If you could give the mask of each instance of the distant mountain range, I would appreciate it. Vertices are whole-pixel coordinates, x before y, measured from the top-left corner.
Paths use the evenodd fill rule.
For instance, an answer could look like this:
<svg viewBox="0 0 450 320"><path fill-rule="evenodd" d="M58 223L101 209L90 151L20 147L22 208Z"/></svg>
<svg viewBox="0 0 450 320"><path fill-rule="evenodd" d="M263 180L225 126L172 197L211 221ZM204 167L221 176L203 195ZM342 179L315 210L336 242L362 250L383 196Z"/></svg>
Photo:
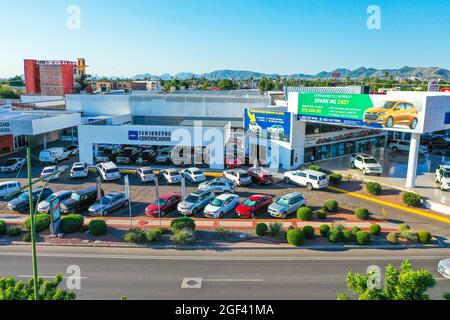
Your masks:
<svg viewBox="0 0 450 320"><path fill-rule="evenodd" d="M406 66L399 69L379 69L361 67L357 69L352 70L341 68L329 72L323 71L314 75L305 74L301 73L288 75L278 74L269 74L250 71L230 70L219 70L208 73L200 74L196 74L189 72L184 72L173 75L168 74L160 75L152 75L150 73L135 75L132 80L155 79L168 80L175 79L184 80L194 78L204 78L208 80L218 80L229 79L240 80L259 79L264 77L269 78L277 78L300 79L310 80L317 79L327 79L332 78L334 73L339 73L341 78L349 77L351 79L358 79L371 77L384 78L386 73L395 78L403 78L401 79L415 78L429 80L450 80L450 71L439 67L410 67Z"/></svg>

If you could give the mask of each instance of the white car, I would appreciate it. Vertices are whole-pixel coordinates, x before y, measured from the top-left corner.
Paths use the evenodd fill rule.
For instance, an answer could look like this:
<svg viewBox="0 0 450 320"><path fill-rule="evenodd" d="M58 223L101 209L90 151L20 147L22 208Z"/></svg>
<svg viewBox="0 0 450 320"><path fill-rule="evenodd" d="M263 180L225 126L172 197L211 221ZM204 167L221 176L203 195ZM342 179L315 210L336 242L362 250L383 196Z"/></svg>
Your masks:
<svg viewBox="0 0 450 320"><path fill-rule="evenodd" d="M409 152L410 150L410 141L393 139L394 140L391 140L388 146L388 148L395 152L401 151L404 152ZM419 148L419 153L422 154L426 154L428 151L427 147L423 145L420 145Z"/></svg>
<svg viewBox="0 0 450 320"><path fill-rule="evenodd" d="M293 183L305 187L310 191L314 189L319 189L326 188L329 184L327 176L323 173L318 171L310 170L299 170L295 171L289 171L284 174L284 180L286 184Z"/></svg>
<svg viewBox="0 0 450 320"><path fill-rule="evenodd" d="M240 197L234 194L222 194L215 198L208 204L204 210L204 216L208 218L215 218L213 219L221 218L227 213L235 209L239 203Z"/></svg>
<svg viewBox="0 0 450 320"><path fill-rule="evenodd" d="M37 206L37 212L40 213L49 213L50 209L51 201L52 201L56 198L59 198L60 203L61 202L71 197L73 191L65 190L64 191L60 191L55 193L51 195L45 200L40 202Z"/></svg>
<svg viewBox="0 0 450 320"><path fill-rule="evenodd" d="M162 149L158 151L155 161L159 163L166 164L170 163L171 161L171 153L172 149Z"/></svg>
<svg viewBox="0 0 450 320"><path fill-rule="evenodd" d="M446 260L441 260L438 265L438 272L444 277L448 279L450 279L450 259L444 259Z"/></svg>
<svg viewBox="0 0 450 320"><path fill-rule="evenodd" d="M101 163L96 166L97 171L103 181L111 181L121 179L121 175L120 171L116 165L112 162L108 162L106 163Z"/></svg>
<svg viewBox="0 0 450 320"><path fill-rule="evenodd" d="M67 150L69 154L69 156L75 156L79 154L79 146L77 145L71 145Z"/></svg>
<svg viewBox="0 0 450 320"><path fill-rule="evenodd" d="M268 132L271 136L272 137L283 137L285 135L285 131L283 127L284 126L278 125L273 125L272 127L268 128Z"/></svg>
<svg viewBox="0 0 450 320"><path fill-rule="evenodd" d="M364 154L353 154L351 158L351 168L354 169L358 169L362 171L364 175L372 175L370 174L382 176L383 170L382 166L378 163L376 159L370 155Z"/></svg>
<svg viewBox="0 0 450 320"><path fill-rule="evenodd" d="M178 170L174 169L168 169L164 170L161 170L160 175L168 184L175 184L181 182L182 178L182 176Z"/></svg>
<svg viewBox="0 0 450 320"><path fill-rule="evenodd" d="M441 165L437 168L436 173L436 175L435 182L440 184L441 185L441 189L442 191L446 191L450 190L450 165Z"/></svg>
<svg viewBox="0 0 450 320"><path fill-rule="evenodd" d="M258 122L250 122L249 125L249 130L252 132L257 133L261 133L263 129L262 128L261 126L256 123Z"/></svg>
<svg viewBox="0 0 450 320"><path fill-rule="evenodd" d="M0 172L4 172L7 173L12 172L16 172L20 170L26 163L26 159L22 158L9 158L5 163L1 165L0 170Z"/></svg>
<svg viewBox="0 0 450 320"><path fill-rule="evenodd" d="M70 178L74 179L75 178L87 178L89 174L89 170L88 165L84 162L77 162L73 164L73 165L70 172Z"/></svg>
<svg viewBox="0 0 450 320"><path fill-rule="evenodd" d="M223 172L224 177L229 180L235 183L236 186L241 186L248 185L252 183L252 179L250 173L241 169L237 169L235 170L227 170Z"/></svg>
<svg viewBox="0 0 450 320"><path fill-rule="evenodd" d="M195 167L193 168L184 169L180 171L181 173L186 179L187 180L193 183L202 182L206 181L206 177L202 171Z"/></svg>
<svg viewBox="0 0 450 320"><path fill-rule="evenodd" d="M156 176L153 170L149 167L141 167L143 168L139 168L136 173L140 181L144 183L149 182L153 182L156 180Z"/></svg>
<svg viewBox="0 0 450 320"><path fill-rule="evenodd" d="M8 181L0 183L0 198L5 199L19 192L21 188L20 182L16 181Z"/></svg>
<svg viewBox="0 0 450 320"><path fill-rule="evenodd" d="M61 172L57 166L48 166L50 167L45 167L42 171L40 175L40 178L46 181L58 180L61 173Z"/></svg>

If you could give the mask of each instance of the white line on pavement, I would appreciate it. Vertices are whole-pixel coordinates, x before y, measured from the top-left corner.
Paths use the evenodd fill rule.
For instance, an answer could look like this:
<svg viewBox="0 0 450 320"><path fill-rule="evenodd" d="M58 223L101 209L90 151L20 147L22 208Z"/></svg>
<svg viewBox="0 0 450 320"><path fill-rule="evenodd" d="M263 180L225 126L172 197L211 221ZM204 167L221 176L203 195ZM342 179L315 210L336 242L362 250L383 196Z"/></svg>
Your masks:
<svg viewBox="0 0 450 320"><path fill-rule="evenodd" d="M88 279L88 277L78 277L72 276L74 277L69 277L63 276L64 279ZM53 279L56 277L54 276L46 276L40 275L38 276L44 279ZM33 276L31 275L19 275L16 277L21 278L33 278Z"/></svg>
<svg viewBox="0 0 450 320"><path fill-rule="evenodd" d="M264 280L262 279L202 279L204 283L205 282L264 282Z"/></svg>

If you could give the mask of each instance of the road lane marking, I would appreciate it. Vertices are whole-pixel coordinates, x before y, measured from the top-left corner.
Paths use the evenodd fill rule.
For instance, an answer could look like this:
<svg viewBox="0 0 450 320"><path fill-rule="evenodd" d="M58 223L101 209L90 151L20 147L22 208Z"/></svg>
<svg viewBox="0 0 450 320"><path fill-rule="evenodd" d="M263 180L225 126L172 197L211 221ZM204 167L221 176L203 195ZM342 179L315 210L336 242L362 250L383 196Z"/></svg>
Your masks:
<svg viewBox="0 0 450 320"><path fill-rule="evenodd" d="M201 278L183 278L182 281L181 285L181 289L201 289L203 279Z"/></svg>
<svg viewBox="0 0 450 320"><path fill-rule="evenodd" d="M63 279L80 279L80 280L84 279L88 279L88 277L83 277L67 276L63 276ZM54 276L49 276L37 275L40 277L44 279L53 279L56 277ZM19 275L16 277L21 278L33 278L33 276L31 275Z"/></svg>
<svg viewBox="0 0 450 320"><path fill-rule="evenodd" d="M203 279L203 282L264 282L264 280L262 279Z"/></svg>

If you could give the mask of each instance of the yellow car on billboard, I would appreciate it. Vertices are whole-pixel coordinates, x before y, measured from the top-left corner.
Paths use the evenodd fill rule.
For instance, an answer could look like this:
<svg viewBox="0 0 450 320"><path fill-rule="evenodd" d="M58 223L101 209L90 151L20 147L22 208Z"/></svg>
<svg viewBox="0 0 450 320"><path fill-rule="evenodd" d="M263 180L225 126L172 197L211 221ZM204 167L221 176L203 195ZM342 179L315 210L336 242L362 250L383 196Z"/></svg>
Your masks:
<svg viewBox="0 0 450 320"><path fill-rule="evenodd" d="M366 110L364 117L364 122L368 124L375 123L380 124L388 128L392 128L398 126L407 126L411 129L416 129L418 124L418 112L415 106L411 102L401 101L383 101L371 108Z"/></svg>

